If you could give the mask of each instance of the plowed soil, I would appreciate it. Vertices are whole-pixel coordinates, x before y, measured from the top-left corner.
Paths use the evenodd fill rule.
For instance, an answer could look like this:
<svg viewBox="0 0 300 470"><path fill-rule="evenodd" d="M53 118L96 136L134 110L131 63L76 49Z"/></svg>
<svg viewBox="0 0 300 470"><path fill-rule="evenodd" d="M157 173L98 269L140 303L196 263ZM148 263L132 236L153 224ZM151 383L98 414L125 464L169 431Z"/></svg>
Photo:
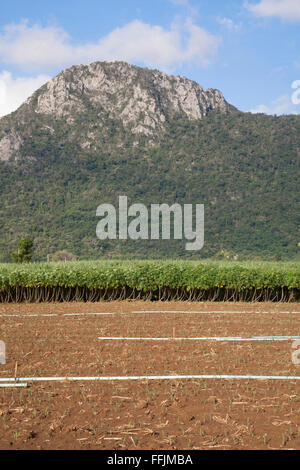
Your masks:
<svg viewBox="0 0 300 470"><path fill-rule="evenodd" d="M236 303L140 302L126 302L94 303L0 304L0 339L6 343L6 365L0 365L0 377L57 377L118 376L219 375L300 376L300 366L292 363L292 341L226 341L204 340L191 341L185 338L207 337L300 336L300 305L267 303L251 304ZM300 380L233 379L193 379L118 381L96 382L86 381L66 382L28 382L28 388L0 388L0 449L262 449L300 449ZM134 337L153 338L151 341L99 340L98 337ZM90 315L90 313L112 313L115 315ZM168 338L166 342L154 338Z"/></svg>

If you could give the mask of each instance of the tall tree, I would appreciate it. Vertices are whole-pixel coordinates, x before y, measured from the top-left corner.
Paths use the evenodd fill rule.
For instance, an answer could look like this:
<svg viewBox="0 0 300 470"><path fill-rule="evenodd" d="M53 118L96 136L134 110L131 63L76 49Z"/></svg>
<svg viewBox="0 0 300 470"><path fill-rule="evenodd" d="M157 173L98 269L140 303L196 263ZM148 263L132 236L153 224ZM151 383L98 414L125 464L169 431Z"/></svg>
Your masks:
<svg viewBox="0 0 300 470"><path fill-rule="evenodd" d="M20 240L17 246L17 252L13 253L12 254L12 258L14 262L19 263L30 262L32 257L33 251L33 241L29 238L27 237Z"/></svg>

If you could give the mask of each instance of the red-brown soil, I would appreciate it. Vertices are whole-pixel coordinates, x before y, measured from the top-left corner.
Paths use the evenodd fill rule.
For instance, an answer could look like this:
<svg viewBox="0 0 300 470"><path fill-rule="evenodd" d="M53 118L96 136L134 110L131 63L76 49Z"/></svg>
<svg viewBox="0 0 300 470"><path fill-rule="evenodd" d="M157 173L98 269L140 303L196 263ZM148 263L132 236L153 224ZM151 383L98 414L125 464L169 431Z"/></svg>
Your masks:
<svg viewBox="0 0 300 470"><path fill-rule="evenodd" d="M0 339L6 343L7 363L0 366L0 377L14 377L16 362L18 377L71 376L182 375L218 374L223 375L275 375L300 376L300 366L292 363L292 341L276 342L156 341L99 341L98 336L163 337L175 337L260 336L300 336L300 306L296 304L277 304L271 303L247 304L239 303L133 302L92 303L0 304ZM172 380L105 382L39 382L29 384L28 388L0 388L0 449L264 449L300 449L300 381L190 379L186 380ZM224 312L207 314L181 313L138 314L133 312L143 310ZM115 312L114 316L65 316L64 313ZM48 317L42 315L53 313L58 316Z"/></svg>

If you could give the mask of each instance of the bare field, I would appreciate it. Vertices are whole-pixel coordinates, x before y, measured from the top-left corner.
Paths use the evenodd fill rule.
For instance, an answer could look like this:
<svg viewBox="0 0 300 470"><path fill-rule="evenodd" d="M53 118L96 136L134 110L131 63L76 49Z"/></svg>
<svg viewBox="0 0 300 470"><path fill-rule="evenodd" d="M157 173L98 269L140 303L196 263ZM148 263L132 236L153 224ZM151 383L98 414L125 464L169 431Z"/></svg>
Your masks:
<svg viewBox="0 0 300 470"><path fill-rule="evenodd" d="M300 376L300 366L292 363L292 340L280 341L228 341L223 337L300 336L300 308L298 304L270 303L209 303L124 301L120 302L96 303L0 304L0 339L6 343L6 365L0 365L0 378L23 377L80 377L210 375ZM237 379L222 379L130 380L99 382L29 382L27 388L0 388L0 449L260 449L300 449L300 381ZM99 340L98 337L115 337L153 338L153 340ZM225 340L190 340L185 338L206 338L221 337ZM154 338L170 338L165 341L158 341ZM90 315L110 313L115 315Z"/></svg>

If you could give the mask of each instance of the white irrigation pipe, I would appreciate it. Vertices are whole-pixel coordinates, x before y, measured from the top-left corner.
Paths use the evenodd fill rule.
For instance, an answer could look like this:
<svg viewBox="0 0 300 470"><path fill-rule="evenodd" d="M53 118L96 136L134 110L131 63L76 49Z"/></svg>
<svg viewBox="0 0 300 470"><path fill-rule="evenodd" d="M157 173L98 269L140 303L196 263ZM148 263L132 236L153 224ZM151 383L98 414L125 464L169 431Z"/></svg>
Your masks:
<svg viewBox="0 0 300 470"><path fill-rule="evenodd" d="M103 312L99 313L80 313L60 314L62 315L56 314L6 314L0 315L0 319L2 317L44 317L63 316L72 316L91 315L115 315L115 313L107 312Z"/></svg>
<svg viewBox="0 0 300 470"><path fill-rule="evenodd" d="M160 311L161 310L153 311L155 310L147 311L133 311L130 313L135 314L149 314L154 313L152 314L159 313L170 313L175 314L173 313L184 314L226 314L224 313L233 314L264 314L273 313L286 314L290 313L295 314L300 314L300 312L292 311L294 312L281 311L277 312L257 311L253 312L249 311L198 311L168 310Z"/></svg>
<svg viewBox="0 0 300 470"><path fill-rule="evenodd" d="M194 314L208 314L213 313L211 314L226 313L240 313L238 314L245 313L249 313L245 311L193 311L173 310L148 310L146 311L133 311L130 313L136 314L140 314L145 313L149 314L154 313L178 313L183 314L187 313Z"/></svg>
<svg viewBox="0 0 300 470"><path fill-rule="evenodd" d="M191 341L219 341L223 342L228 341L284 341L300 339L300 336L259 336L255 337L248 337L250 338L242 337L165 337L161 338L157 337L153 338L149 337L98 337L98 340L110 340L115 341L113 340L146 341L180 341L184 340Z"/></svg>
<svg viewBox="0 0 300 470"><path fill-rule="evenodd" d="M295 314L300 314L300 312L293 311L291 312L282 312L284 311L276 312L258 312L236 311L178 311L167 310L163 311L132 311L131 314L154 314L165 313L176 314L174 313L183 314L227 314L225 313L232 314L266 314L271 313L288 314L288 313ZM83 313L49 314L0 314L0 319L3 317L46 317L69 316L93 315L98 316L105 315L115 315L117 312L104 312L98 313L94 312L90 313Z"/></svg>
<svg viewBox="0 0 300 470"><path fill-rule="evenodd" d="M58 314L2 314L4 315L0 315L0 318L5 317L45 317L58 316Z"/></svg>
<svg viewBox="0 0 300 470"><path fill-rule="evenodd" d="M3 383L5 384L0 384L0 387L4 388L11 387L27 387L27 383Z"/></svg>
<svg viewBox="0 0 300 470"><path fill-rule="evenodd" d="M31 377L17 378L16 381L21 382L25 381L28 382L63 382L86 381L109 381L146 380L173 380L196 379L212 379L235 380L251 380L249 379L258 380L300 380L300 376L267 376L245 375L171 375L161 376L119 376L85 377ZM0 382L15 382L15 378L0 378Z"/></svg>
<svg viewBox="0 0 300 470"><path fill-rule="evenodd" d="M76 315L115 315L115 313L111 312L104 312L96 313L92 312L92 313L87 312L87 313L71 314L64 314L65 316Z"/></svg>
<svg viewBox="0 0 300 470"><path fill-rule="evenodd" d="M2 314L4 315L0 315L0 318L5 317L34 317L39 315L35 314L36 315L28 314L24 315L18 314ZM42 316L44 315L40 315L38 316Z"/></svg>

